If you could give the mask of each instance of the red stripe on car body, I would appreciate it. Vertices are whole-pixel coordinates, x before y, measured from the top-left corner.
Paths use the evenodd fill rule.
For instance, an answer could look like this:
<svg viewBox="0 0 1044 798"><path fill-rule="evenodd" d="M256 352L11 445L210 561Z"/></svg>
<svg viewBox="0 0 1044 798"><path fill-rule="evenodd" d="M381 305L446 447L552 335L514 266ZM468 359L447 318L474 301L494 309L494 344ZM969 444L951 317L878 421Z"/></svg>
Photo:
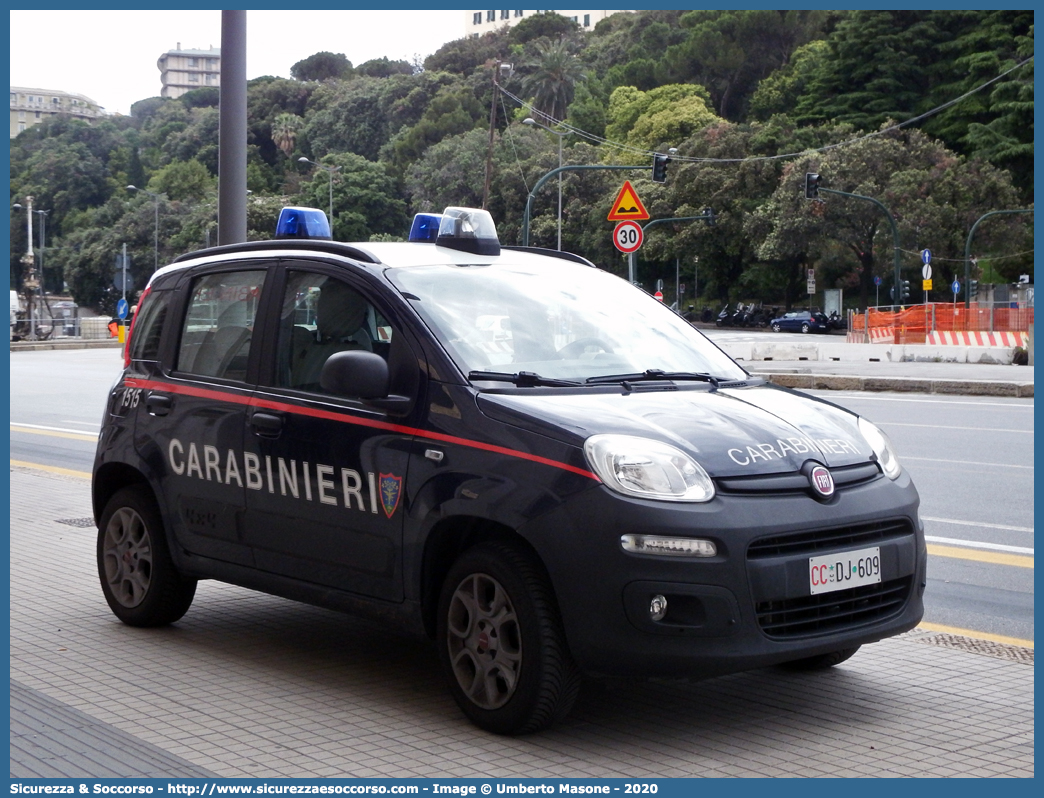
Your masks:
<svg viewBox="0 0 1044 798"><path fill-rule="evenodd" d="M532 454L496 445L374 419L362 418L341 413L255 397L251 398L226 391L128 377L124 382L127 387L160 391L245 405L251 407L274 410L415 436L450 444L459 445L522 459L565 470L601 482L593 472L558 461Z"/></svg>

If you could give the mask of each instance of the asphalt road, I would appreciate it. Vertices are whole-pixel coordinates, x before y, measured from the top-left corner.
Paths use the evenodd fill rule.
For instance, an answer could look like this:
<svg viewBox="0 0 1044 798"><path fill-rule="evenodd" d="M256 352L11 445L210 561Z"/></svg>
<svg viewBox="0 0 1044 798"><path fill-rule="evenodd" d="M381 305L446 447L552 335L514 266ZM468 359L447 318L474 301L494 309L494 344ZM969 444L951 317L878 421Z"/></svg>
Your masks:
<svg viewBox="0 0 1044 798"><path fill-rule="evenodd" d="M895 445L902 465L911 473L921 497L921 514L932 551L929 562L929 580L926 596L926 622L1033 640L1033 523L1034 515L1033 466L1034 433L1033 400L980 397L814 392L823 398L862 414L882 427Z"/></svg>
<svg viewBox="0 0 1044 798"><path fill-rule="evenodd" d="M819 395L868 417L887 431L922 495L922 515L931 547L925 621L943 630L1033 641L1033 400L1020 399L825 392ZM11 461L89 473L107 392L122 369L122 353L115 349L11 353Z"/></svg>

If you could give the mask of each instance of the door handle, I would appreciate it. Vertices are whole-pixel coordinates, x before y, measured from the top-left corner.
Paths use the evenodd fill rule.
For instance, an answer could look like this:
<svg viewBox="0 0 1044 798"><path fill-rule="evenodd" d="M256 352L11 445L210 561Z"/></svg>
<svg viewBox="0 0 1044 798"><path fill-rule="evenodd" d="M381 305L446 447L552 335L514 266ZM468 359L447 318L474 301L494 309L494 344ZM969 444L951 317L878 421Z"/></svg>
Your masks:
<svg viewBox="0 0 1044 798"><path fill-rule="evenodd" d="M156 416L164 416L170 413L173 405L172 397L161 394L150 394L146 399L145 403L147 412L151 415Z"/></svg>
<svg viewBox="0 0 1044 798"><path fill-rule="evenodd" d="M285 416L281 414L270 413L266 412L254 412L250 418L250 423L256 434L266 437L278 437L282 430L285 422Z"/></svg>

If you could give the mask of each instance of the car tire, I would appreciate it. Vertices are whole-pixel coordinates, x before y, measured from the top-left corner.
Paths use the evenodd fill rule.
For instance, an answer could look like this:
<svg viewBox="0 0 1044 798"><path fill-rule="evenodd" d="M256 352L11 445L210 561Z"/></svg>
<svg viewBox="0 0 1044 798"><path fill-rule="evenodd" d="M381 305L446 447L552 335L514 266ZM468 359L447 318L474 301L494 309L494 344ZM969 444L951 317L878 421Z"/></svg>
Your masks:
<svg viewBox="0 0 1044 798"><path fill-rule="evenodd" d="M853 647L785 663L781 666L786 670L797 671L812 671L828 669L846 661L859 651L860 646Z"/></svg>
<svg viewBox="0 0 1044 798"><path fill-rule="evenodd" d="M801 332L804 334L808 334L810 331L810 325L806 322L801 324Z"/></svg>
<svg viewBox="0 0 1044 798"><path fill-rule="evenodd" d="M515 735L531 733L547 728L569 712L580 688L580 674L569 652L551 583L538 559L518 543L490 540L465 551L450 568L440 594L437 635L439 654L453 697L466 716L479 727L496 734Z"/></svg>
<svg viewBox="0 0 1044 798"><path fill-rule="evenodd" d="M109 500L101 516L97 544L97 562L102 591L111 610L125 624L137 627L153 627L167 625L180 619L190 608L198 581L183 577L177 570L170 554L159 510L151 491L141 486L130 486L121 489Z"/></svg>
<svg viewBox="0 0 1044 798"><path fill-rule="evenodd" d="M772 331L777 333L781 331L781 327L778 323L774 323L771 325Z"/></svg>

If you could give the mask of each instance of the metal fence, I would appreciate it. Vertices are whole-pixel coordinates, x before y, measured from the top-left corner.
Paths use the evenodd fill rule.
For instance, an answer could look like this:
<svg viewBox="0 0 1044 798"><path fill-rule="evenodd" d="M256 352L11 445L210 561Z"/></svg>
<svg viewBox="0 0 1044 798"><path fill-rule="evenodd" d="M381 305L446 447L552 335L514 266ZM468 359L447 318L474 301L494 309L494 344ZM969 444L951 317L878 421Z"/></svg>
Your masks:
<svg viewBox="0 0 1044 798"><path fill-rule="evenodd" d="M35 314L30 318L18 318L11 326L11 341L37 341L67 339L108 339L112 337L109 328L110 319L106 317L81 317L77 315L46 314L39 315Z"/></svg>

